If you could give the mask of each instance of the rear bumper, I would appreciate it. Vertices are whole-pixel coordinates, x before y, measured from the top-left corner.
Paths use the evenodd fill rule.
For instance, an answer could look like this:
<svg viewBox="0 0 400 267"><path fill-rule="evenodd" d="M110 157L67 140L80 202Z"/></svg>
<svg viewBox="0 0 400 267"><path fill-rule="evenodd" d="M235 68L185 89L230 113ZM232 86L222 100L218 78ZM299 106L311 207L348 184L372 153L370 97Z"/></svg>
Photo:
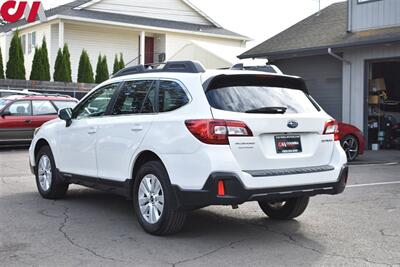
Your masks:
<svg viewBox="0 0 400 267"><path fill-rule="evenodd" d="M208 179L203 189L201 190L183 190L178 186L173 186L175 191L177 208L183 210L189 210L214 205L238 205L250 201L269 201L280 200L304 196L312 196L324 194L333 195L342 193L346 186L348 175L348 167L344 166L342 169L336 182L330 183L306 185L286 187L265 188L255 189L246 189L240 179L234 173L213 173ZM217 196L218 181L224 181L225 192L225 196Z"/></svg>

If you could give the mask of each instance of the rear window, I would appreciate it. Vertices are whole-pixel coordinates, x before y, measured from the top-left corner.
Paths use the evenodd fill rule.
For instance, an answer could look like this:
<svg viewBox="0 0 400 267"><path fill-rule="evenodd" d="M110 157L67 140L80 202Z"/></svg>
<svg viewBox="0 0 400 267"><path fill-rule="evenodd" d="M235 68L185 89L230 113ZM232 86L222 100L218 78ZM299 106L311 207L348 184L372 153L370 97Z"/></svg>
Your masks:
<svg viewBox="0 0 400 267"><path fill-rule="evenodd" d="M77 102L73 101L52 101L59 111L60 110L66 108L74 108L77 104Z"/></svg>
<svg viewBox="0 0 400 267"><path fill-rule="evenodd" d="M245 77L241 79L234 78L234 79L220 79L215 82L211 82L209 89L205 92L210 105L214 108L222 110L234 112L249 113L307 113L318 112L318 108L312 103L303 83L290 78L286 87L283 77L278 77L279 81L272 76L270 82L268 77L260 77L252 74L253 77ZM297 90L296 82L300 82Z"/></svg>

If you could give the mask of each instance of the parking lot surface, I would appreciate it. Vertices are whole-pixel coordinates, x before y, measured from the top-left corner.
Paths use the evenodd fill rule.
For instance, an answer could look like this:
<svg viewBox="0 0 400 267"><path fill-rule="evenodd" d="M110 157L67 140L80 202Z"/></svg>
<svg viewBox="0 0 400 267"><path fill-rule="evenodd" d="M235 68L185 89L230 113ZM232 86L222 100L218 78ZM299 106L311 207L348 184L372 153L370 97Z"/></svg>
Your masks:
<svg viewBox="0 0 400 267"><path fill-rule="evenodd" d="M34 176L30 174L26 149L1 149L0 154L0 266L137 266L320 266L400 266L400 165L394 162L354 165L350 167L350 185L341 196L319 196L312 199L306 212L296 220L283 222L268 220L256 203L248 203L233 211L230 207L210 207L190 213L185 227L181 233L166 237L155 237L144 233L136 221L131 203L120 197L72 185L67 196L64 200L51 201L43 199L37 193Z"/></svg>

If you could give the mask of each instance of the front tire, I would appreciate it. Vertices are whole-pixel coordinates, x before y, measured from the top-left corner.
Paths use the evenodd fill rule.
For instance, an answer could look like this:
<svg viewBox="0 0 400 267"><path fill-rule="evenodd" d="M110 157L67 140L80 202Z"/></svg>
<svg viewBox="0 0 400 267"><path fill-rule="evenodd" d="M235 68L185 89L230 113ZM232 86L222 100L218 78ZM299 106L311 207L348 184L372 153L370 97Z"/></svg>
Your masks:
<svg viewBox="0 0 400 267"><path fill-rule="evenodd" d="M158 161L150 161L143 165L138 172L135 178L133 189L134 190L133 194L135 214L140 224L145 231L154 235L166 235L175 233L181 230L187 217L185 212L175 210L173 206L174 197L172 187L166 170L162 163Z"/></svg>
<svg viewBox="0 0 400 267"><path fill-rule="evenodd" d="M57 199L62 198L65 196L69 186L67 183L63 182L57 174L56 167L53 155L51 150L49 146L45 146L41 148L36 156L36 182L38 190L40 194L43 198L50 199Z"/></svg>
<svg viewBox="0 0 400 267"><path fill-rule="evenodd" d="M260 200L259 205L262 210L269 218L273 219L284 220L288 220L293 219L303 214L307 207L309 202L309 197L299 197L297 198L293 198L282 201L273 202L261 201Z"/></svg>

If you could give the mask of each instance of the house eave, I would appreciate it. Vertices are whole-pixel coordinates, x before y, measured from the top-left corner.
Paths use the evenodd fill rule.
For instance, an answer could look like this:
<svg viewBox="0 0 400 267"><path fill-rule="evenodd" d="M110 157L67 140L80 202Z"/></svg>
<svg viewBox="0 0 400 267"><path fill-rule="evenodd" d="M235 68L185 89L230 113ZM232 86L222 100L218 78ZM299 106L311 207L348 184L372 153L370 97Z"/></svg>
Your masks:
<svg viewBox="0 0 400 267"><path fill-rule="evenodd" d="M338 50L343 49L355 47L364 47L378 45L388 45L398 43L400 43L400 36L396 37L384 38L381 39L364 41L352 42L352 43L328 45L316 47L296 49L282 51L268 52L264 53L244 54L238 56L239 59L254 58L267 58L273 60L280 59L284 59L296 57L301 57L305 56L326 54L328 49L329 48Z"/></svg>
<svg viewBox="0 0 400 267"><path fill-rule="evenodd" d="M110 26L114 26L130 28L134 28L144 30L149 30L163 32L179 33L196 35L203 36L219 38L235 40L246 41L251 41L251 39L247 37L243 36L238 36L218 34L196 31L182 30L178 29L168 28L159 27L128 23L97 19L78 17L79 16L58 15L54 15L56 16L49 17L45 23L55 23L51 21L60 19L74 21L92 23L105 24ZM19 27L12 28L10 31L14 31L17 29L21 30L24 29L41 24L43 22L37 21L23 25Z"/></svg>

